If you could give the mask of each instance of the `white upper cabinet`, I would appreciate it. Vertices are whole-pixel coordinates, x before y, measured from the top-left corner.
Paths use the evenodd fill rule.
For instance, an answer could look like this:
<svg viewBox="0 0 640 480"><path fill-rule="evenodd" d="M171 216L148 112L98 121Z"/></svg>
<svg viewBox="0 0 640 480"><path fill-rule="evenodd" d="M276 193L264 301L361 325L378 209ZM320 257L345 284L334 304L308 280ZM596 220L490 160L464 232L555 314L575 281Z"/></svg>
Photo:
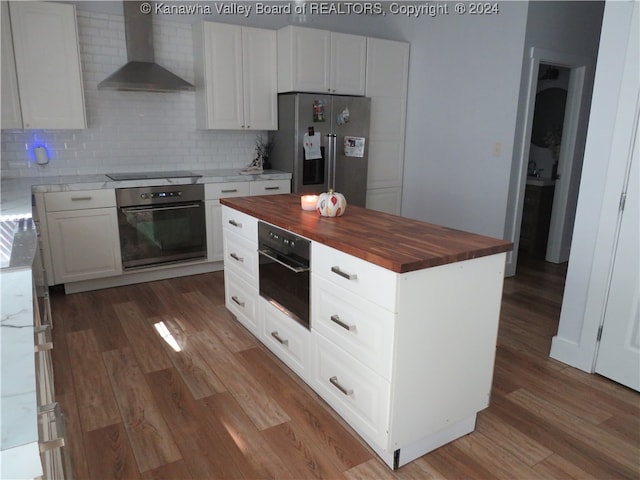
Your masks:
<svg viewBox="0 0 640 480"><path fill-rule="evenodd" d="M367 39L362 36L331 32L331 93L355 95L364 95L365 91L366 57Z"/></svg>
<svg viewBox="0 0 640 480"><path fill-rule="evenodd" d="M371 110L368 175L367 186L367 207L372 209L400 215L402 191L408 73L409 55L409 43L373 38L367 38L366 86L365 95L371 98Z"/></svg>
<svg viewBox="0 0 640 480"><path fill-rule="evenodd" d="M355 95L365 95L366 54L366 37L295 26L289 26L278 30L278 92L293 91Z"/></svg>
<svg viewBox="0 0 640 480"><path fill-rule="evenodd" d="M253 130L277 130L277 108L276 31L209 22L204 22L194 27L194 39L197 124L200 129Z"/></svg>
<svg viewBox="0 0 640 480"><path fill-rule="evenodd" d="M9 14L12 36L20 106L22 117L22 127L29 129L86 129L86 123L83 88L75 10L73 5L49 2L10 2L9 7ZM3 84L5 79L5 47L5 16L6 12L3 7ZM4 105L5 95L3 87L3 129L5 116Z"/></svg>
<svg viewBox="0 0 640 480"><path fill-rule="evenodd" d="M261 130L277 130L277 40L275 31L255 28L242 27L243 65L244 109L244 116L246 128Z"/></svg>

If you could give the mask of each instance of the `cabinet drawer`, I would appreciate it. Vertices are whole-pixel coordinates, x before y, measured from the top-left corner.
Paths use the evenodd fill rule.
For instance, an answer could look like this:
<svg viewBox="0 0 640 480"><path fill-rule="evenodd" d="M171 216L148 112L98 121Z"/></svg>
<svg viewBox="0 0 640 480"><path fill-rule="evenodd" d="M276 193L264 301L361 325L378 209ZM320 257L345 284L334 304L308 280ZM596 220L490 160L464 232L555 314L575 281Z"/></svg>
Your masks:
<svg viewBox="0 0 640 480"><path fill-rule="evenodd" d="M302 378L306 379L308 375L310 336L310 332L305 328L270 304L265 299L260 298L262 305L261 311L263 315L262 326L263 330L261 339L264 344L288 366Z"/></svg>
<svg viewBox="0 0 640 480"><path fill-rule="evenodd" d="M375 371L387 380L391 380L392 352L394 341L394 330L395 314L359 297L344 291L334 284L314 275L312 279L312 327L337 346L348 352L355 358Z"/></svg>
<svg viewBox="0 0 640 480"><path fill-rule="evenodd" d="M322 277L337 285L342 289L346 289L369 300L392 312L396 312L396 285L398 276L396 273L330 247L314 242L312 246L311 268L313 273Z"/></svg>
<svg viewBox="0 0 640 480"><path fill-rule="evenodd" d="M45 194L45 201L46 211L50 212L55 211L62 211L88 209L97 208L112 207L116 206L115 189L104 189L102 190L72 191L73 192L54 192Z"/></svg>
<svg viewBox="0 0 640 480"><path fill-rule="evenodd" d="M241 236L256 244L257 246L257 219L238 211L225 206L223 206L222 215L222 226L228 231Z"/></svg>
<svg viewBox="0 0 640 480"><path fill-rule="evenodd" d="M251 182L250 187L250 195L258 195L281 194L290 193L290 180L264 180L262 181L257 181Z"/></svg>
<svg viewBox="0 0 640 480"><path fill-rule="evenodd" d="M311 384L321 397L326 401L352 426L364 435L367 440L371 440L383 448L387 446L390 397L390 383L355 360L345 352L333 345L327 340L316 332L312 332L313 351Z"/></svg>
<svg viewBox="0 0 640 480"><path fill-rule="evenodd" d="M257 313L257 306L258 294L256 289L252 287L231 271L225 269L225 304L228 310L232 312L240 323L256 336L260 335L259 321Z"/></svg>
<svg viewBox="0 0 640 480"><path fill-rule="evenodd" d="M257 245L242 237L234 234L230 232L226 232L224 239L224 263L225 271L229 270L235 273L243 279L254 288L258 289L258 260Z"/></svg>
<svg viewBox="0 0 640 480"><path fill-rule="evenodd" d="M231 197L246 196L250 195L250 182L235 182L231 183L219 183L205 184L205 200L213 200L226 197Z"/></svg>

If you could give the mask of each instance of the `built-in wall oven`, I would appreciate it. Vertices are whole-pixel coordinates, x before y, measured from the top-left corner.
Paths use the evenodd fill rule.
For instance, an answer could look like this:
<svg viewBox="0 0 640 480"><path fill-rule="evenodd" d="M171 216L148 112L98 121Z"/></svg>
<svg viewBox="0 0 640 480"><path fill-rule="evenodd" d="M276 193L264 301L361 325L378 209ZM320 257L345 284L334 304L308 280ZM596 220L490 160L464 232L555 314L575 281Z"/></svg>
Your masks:
<svg viewBox="0 0 640 480"><path fill-rule="evenodd" d="M259 293L273 305L304 326L309 329L310 307L310 241L284 230L263 222L258 222L259 285Z"/></svg>
<svg viewBox="0 0 640 480"><path fill-rule="evenodd" d="M122 188L116 189L116 198L118 209L118 221L122 261L124 270L207 258L205 209L203 184Z"/></svg>

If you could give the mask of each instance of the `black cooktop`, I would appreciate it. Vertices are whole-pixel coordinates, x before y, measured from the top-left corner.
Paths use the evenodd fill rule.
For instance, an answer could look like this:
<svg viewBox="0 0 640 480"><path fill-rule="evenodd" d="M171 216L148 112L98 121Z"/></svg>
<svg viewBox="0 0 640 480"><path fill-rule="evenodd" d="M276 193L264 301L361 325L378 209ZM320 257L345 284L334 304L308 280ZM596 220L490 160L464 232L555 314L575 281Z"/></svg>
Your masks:
<svg viewBox="0 0 640 480"><path fill-rule="evenodd" d="M192 177L199 178L203 175L190 171L161 171L157 172L138 172L116 173L110 173L105 175L113 181L134 180L156 179L175 178L179 178Z"/></svg>

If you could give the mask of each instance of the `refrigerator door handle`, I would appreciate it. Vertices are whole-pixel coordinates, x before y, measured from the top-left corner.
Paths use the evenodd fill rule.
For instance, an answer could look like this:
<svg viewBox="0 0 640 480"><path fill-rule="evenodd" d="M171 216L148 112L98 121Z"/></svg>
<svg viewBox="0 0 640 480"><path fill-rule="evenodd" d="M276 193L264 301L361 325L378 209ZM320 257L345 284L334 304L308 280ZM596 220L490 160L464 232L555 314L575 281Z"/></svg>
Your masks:
<svg viewBox="0 0 640 480"><path fill-rule="evenodd" d="M327 136L328 143L327 141L327 184L328 190L335 189L335 177L336 148L336 141L337 135L330 132Z"/></svg>

